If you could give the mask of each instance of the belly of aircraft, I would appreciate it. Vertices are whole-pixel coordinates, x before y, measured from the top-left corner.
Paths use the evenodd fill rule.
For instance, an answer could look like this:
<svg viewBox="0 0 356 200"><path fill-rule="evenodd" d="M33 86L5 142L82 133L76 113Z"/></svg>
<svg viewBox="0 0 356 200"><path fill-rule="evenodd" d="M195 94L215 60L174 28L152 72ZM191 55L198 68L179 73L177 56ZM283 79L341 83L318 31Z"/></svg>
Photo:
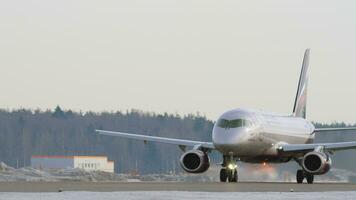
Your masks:
<svg viewBox="0 0 356 200"><path fill-rule="evenodd" d="M251 138L246 142L242 144L229 146L224 149L224 153L232 152L238 157L239 157L241 161L254 163L265 162L287 162L291 159L291 155L284 155L277 151L277 147L278 143L282 142L292 144L300 144L309 143L313 142L313 137L310 135L298 135L278 133L261 133L252 138Z"/></svg>

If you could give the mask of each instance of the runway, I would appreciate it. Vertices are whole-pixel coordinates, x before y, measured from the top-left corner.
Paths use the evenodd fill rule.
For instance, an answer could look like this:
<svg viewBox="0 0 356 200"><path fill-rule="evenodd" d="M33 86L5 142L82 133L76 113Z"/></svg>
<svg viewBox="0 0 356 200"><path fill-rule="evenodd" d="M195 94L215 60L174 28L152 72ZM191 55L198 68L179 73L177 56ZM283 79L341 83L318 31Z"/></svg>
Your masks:
<svg viewBox="0 0 356 200"><path fill-rule="evenodd" d="M323 183L307 184L285 183L261 183L251 182L229 183L214 183L188 182L190 183L182 182L0 182L0 192L47 192L70 191L82 191L103 192L126 191L185 191L192 192L190 191L199 192L291 192L289 191L298 192L319 192L342 191L356 191L356 184L342 183Z"/></svg>

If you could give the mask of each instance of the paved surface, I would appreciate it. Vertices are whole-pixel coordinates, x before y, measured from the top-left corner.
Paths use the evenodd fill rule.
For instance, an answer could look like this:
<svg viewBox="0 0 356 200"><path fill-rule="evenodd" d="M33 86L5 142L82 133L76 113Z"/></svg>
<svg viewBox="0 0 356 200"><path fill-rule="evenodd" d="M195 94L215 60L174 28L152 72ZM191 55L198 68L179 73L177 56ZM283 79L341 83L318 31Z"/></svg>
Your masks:
<svg viewBox="0 0 356 200"><path fill-rule="evenodd" d="M135 183L119 182L0 182L0 192L58 192L59 190L66 191L95 191L99 192L122 191L190 191L213 192L289 192L292 190L295 192L313 192L336 191L356 191L356 184L338 183L321 183L311 184L277 183L257 183L253 182L231 183L196 183L174 182L139 182Z"/></svg>

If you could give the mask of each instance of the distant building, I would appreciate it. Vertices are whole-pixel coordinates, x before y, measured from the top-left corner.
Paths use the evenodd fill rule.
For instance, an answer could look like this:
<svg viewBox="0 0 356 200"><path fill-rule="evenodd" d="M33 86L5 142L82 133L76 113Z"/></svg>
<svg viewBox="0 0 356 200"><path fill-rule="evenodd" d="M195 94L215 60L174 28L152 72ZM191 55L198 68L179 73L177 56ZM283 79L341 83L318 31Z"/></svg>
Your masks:
<svg viewBox="0 0 356 200"><path fill-rule="evenodd" d="M105 156L55 156L37 155L33 155L35 156L31 156L31 167L36 168L55 169L78 168L88 171L97 171L114 172L114 163L113 161L109 161L107 157Z"/></svg>

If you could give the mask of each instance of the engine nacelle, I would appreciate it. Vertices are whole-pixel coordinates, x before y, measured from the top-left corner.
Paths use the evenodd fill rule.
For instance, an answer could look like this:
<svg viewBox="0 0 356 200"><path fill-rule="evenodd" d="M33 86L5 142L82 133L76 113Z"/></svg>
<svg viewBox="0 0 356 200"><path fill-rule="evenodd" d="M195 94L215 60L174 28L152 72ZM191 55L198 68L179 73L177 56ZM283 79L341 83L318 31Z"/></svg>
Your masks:
<svg viewBox="0 0 356 200"><path fill-rule="evenodd" d="M306 154L303 158L302 162L302 166L305 171L310 174L317 175L325 174L326 173L330 170L332 162L330 158L327 154L320 152L314 151Z"/></svg>
<svg viewBox="0 0 356 200"><path fill-rule="evenodd" d="M202 173L206 171L207 171L210 166L210 161L208 155L202 151L198 150L191 150L186 152L181 156L180 161L181 166L186 172L193 173Z"/></svg>

